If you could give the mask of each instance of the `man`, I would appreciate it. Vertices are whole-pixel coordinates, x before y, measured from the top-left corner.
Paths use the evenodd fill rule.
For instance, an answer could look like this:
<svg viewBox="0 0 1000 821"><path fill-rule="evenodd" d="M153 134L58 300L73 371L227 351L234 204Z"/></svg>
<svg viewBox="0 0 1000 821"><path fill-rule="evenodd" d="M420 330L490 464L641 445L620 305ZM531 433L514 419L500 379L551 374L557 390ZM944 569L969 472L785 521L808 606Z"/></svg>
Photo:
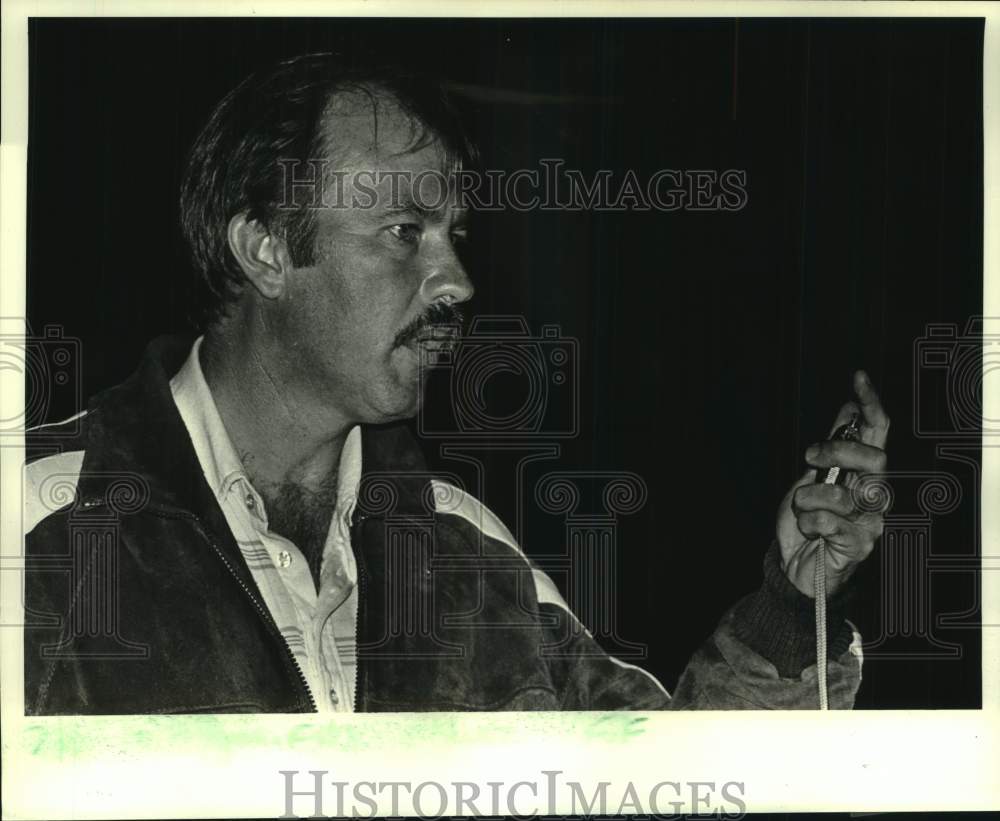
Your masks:
<svg viewBox="0 0 1000 821"><path fill-rule="evenodd" d="M423 182L448 179L472 157L457 117L439 90L412 77L380 71L342 71L329 56L292 59L248 79L220 103L194 146L182 190L182 223L200 278L201 336L155 340L133 378L93 399L83 419L29 434L25 662L28 714L123 713L815 707L817 700L812 590L817 546L823 539L828 593L827 688L833 706L850 707L860 678L859 640L843 617L846 581L880 535L881 514L858 509L847 488L814 483L815 469L836 465L859 474L882 471L888 421L865 374L855 376L856 401L842 407L837 424L860 412L863 442L824 442L806 453L810 468L782 503L761 589L726 613L717 631L693 657L672 696L648 673L608 656L578 623L549 579L531 566L504 525L475 498L429 475L404 422L421 406L424 372L420 361L441 349L440 333L474 291L455 249L466 233L462 203L422 191ZM298 159L337 184L335 202L287 184L289 163ZM394 620L401 599L426 616L426 629L400 630ZM392 538L390 525L410 525L411 540ZM69 554L71 571L52 571Z"/></svg>

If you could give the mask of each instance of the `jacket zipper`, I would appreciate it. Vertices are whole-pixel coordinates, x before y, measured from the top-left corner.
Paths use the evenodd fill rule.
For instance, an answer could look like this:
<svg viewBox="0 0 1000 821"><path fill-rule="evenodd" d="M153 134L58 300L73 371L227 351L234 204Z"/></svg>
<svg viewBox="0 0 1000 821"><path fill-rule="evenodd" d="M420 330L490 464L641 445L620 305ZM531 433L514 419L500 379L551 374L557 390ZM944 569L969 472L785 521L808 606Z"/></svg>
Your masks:
<svg viewBox="0 0 1000 821"><path fill-rule="evenodd" d="M351 531L352 548L355 554L358 572L358 593L355 626L355 677L353 706L354 712L359 712L361 701L360 693L362 680L361 671L361 654L357 649L362 639L364 626L365 598L367 583L367 572L364 562L364 553L360 538L362 524L369 517L363 514L358 514L353 521Z"/></svg>
<svg viewBox="0 0 1000 821"><path fill-rule="evenodd" d="M185 518L191 518L201 534L219 557L227 569L271 630L273 634L277 636L288 660L297 674L301 685L308 699L311 712L318 712L317 705L307 679L299 663L285 641L274 619L236 572L232 565L213 539L209 535L198 518L185 515Z"/></svg>

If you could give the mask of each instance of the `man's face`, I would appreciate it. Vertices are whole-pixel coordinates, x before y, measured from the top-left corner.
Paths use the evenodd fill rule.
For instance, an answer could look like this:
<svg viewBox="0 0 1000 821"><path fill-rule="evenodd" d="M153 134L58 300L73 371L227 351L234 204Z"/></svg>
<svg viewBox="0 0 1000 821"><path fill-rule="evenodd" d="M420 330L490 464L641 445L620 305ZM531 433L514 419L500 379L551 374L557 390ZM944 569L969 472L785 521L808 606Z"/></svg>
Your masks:
<svg viewBox="0 0 1000 821"><path fill-rule="evenodd" d="M286 295L271 313L271 332L281 335L285 373L290 378L293 394L319 400L322 407L339 410L350 422L379 423L412 416L419 410L426 368L418 366L433 356L434 343L424 342L433 329L421 325L435 306L465 302L474 290L456 254L456 245L465 238L465 214L440 188L447 171L446 156L437 142L408 154L414 135L411 121L393 104L381 99L376 123L370 103L348 98L336 104L327 119L326 135L334 153L329 168L340 172L344 182L328 181L325 202L350 205L316 210L315 265L291 270ZM441 205L429 212L420 205Z"/></svg>

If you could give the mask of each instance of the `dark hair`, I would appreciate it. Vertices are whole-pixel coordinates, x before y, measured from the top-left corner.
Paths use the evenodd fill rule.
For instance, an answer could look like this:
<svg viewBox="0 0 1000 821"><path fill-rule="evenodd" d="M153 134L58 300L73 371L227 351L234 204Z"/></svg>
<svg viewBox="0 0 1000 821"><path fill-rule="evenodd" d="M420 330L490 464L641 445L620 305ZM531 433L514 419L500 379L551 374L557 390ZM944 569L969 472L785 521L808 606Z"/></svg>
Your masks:
<svg viewBox="0 0 1000 821"><path fill-rule="evenodd" d="M321 119L334 93L354 90L369 96L377 119L377 99L392 99L414 122L413 152L437 139L453 161L472 162L476 152L441 84L414 72L382 65L346 65L332 54L310 54L282 61L245 79L218 104L192 146L180 189L180 223L197 275L192 318L202 329L224 315L227 304L238 298L246 278L229 247L227 236L229 221L240 213L286 239L292 262L298 266L312 264L316 229L314 210L304 206L279 209L284 181L279 160L303 161L329 155Z"/></svg>

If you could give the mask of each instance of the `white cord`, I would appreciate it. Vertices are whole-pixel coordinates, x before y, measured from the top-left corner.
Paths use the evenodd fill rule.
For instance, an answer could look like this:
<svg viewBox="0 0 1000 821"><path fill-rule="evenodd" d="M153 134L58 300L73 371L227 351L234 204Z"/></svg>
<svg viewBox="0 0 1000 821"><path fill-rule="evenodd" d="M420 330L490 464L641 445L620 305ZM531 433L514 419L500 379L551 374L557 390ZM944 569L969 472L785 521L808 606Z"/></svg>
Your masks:
<svg viewBox="0 0 1000 821"><path fill-rule="evenodd" d="M827 671L827 624L826 602L827 590L826 567L826 541L821 538L817 543L815 554L814 583L817 682L819 706L819 710L828 710ZM854 413L850 422L834 433L832 439L851 441L856 441L860 438L859 427L859 413ZM838 465L828 469L822 481L825 484L836 484L841 475L841 469Z"/></svg>
<svg viewBox="0 0 1000 821"><path fill-rule="evenodd" d="M825 542L821 539L817 545L815 559L814 588L816 640L817 683L820 710L828 710L827 675L827 642L826 619L826 571Z"/></svg>

